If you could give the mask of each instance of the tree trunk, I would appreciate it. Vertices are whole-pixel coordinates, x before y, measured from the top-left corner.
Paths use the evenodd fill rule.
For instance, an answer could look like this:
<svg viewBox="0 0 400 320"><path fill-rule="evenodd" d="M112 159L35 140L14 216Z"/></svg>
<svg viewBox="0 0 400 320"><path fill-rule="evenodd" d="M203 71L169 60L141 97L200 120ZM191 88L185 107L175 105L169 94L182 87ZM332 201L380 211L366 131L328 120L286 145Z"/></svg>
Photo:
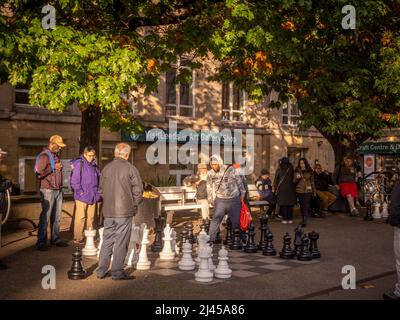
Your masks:
<svg viewBox="0 0 400 320"><path fill-rule="evenodd" d="M328 140L332 147L334 151L335 161L335 168L342 162L344 157L349 155L350 156L355 157L357 152L358 147L365 139L361 141L355 141L344 135L330 135L322 133L327 140Z"/></svg>
<svg viewBox="0 0 400 320"><path fill-rule="evenodd" d="M82 155L85 147L90 146L94 147L99 159L100 157L100 128L101 112L99 107L94 106L90 106L83 111L82 112L81 128L80 137L80 142L79 151Z"/></svg>

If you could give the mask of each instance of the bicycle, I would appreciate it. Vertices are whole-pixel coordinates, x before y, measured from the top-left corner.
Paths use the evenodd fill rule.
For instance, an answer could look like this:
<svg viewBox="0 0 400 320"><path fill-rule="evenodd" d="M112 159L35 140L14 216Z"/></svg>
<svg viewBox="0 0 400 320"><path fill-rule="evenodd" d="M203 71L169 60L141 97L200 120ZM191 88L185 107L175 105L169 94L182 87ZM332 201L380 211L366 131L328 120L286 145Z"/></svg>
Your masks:
<svg viewBox="0 0 400 320"><path fill-rule="evenodd" d="M7 221L9 217L11 209L11 189L12 185L10 181L6 179L2 179L1 181L0 179L0 217L1 215L2 219L0 222L1 225L4 225Z"/></svg>

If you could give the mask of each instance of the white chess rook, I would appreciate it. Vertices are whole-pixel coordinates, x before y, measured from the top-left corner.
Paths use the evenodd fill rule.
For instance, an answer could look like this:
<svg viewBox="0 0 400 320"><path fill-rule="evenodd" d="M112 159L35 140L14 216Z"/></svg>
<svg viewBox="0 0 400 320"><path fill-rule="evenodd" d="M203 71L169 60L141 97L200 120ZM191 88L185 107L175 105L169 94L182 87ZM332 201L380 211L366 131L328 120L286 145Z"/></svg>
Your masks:
<svg viewBox="0 0 400 320"><path fill-rule="evenodd" d="M143 237L141 243L141 249L139 255L139 259L137 264L136 267L137 270L146 270L150 269L151 262L148 260L147 251L147 246L149 243L148 236L149 230L146 226L143 231Z"/></svg>
<svg viewBox="0 0 400 320"><path fill-rule="evenodd" d="M194 270L195 268L195 263L192 257L192 246L189 241L186 240L183 244L182 250L183 254L182 258L179 262L178 265L180 270Z"/></svg>
<svg viewBox="0 0 400 320"><path fill-rule="evenodd" d="M84 233L86 238L86 242L85 246L82 250L82 254L85 256L96 256L97 254L97 249L95 245L94 239L97 231L95 229L91 229L89 230L85 230Z"/></svg>
<svg viewBox="0 0 400 320"><path fill-rule="evenodd" d="M164 239L164 245L162 250L160 253L160 260L174 260L175 256L175 252L172 249L172 235L173 229L171 229L168 223L164 230L164 236L163 241Z"/></svg>
<svg viewBox="0 0 400 320"><path fill-rule="evenodd" d="M219 262L217 267L214 271L214 274L216 278L225 279L230 278L232 274L232 270L229 268L228 261L228 252L223 245L222 247L219 251L219 255L218 258Z"/></svg>
<svg viewBox="0 0 400 320"><path fill-rule="evenodd" d="M380 204L379 202L375 202L374 204L373 202L373 209L374 207L373 213L372 215L374 219L379 219L383 216L381 216L379 208L380 208Z"/></svg>

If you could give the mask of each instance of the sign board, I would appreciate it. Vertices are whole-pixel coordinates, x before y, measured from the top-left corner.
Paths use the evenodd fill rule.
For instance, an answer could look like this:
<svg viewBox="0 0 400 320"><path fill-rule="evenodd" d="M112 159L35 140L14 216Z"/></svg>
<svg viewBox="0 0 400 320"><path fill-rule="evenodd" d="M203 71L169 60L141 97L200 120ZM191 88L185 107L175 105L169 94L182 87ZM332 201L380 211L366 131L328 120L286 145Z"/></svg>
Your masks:
<svg viewBox="0 0 400 320"><path fill-rule="evenodd" d="M365 154L364 157L364 176L366 176L371 173L375 171L375 155L371 154ZM367 178L372 179L374 178L372 174L370 177Z"/></svg>
<svg viewBox="0 0 400 320"><path fill-rule="evenodd" d="M371 142L369 143L363 143L359 148L359 153L362 154L400 154L400 142Z"/></svg>

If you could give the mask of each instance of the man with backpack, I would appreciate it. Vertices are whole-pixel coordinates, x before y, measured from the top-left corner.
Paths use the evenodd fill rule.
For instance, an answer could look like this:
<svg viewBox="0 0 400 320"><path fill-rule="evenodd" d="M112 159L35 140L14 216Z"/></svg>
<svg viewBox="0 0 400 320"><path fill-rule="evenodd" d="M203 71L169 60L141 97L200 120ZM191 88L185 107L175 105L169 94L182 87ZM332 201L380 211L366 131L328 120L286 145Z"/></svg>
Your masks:
<svg viewBox="0 0 400 320"><path fill-rule="evenodd" d="M66 146L61 136L57 135L53 135L49 140L49 145L37 156L35 164L35 173L40 183L40 187L41 205L42 209L39 220L37 247L38 251L47 251L47 230L49 219L51 224L51 244L60 247L65 247L69 245L59 239L59 231L62 207L62 202L63 198L62 191L62 183L63 179L62 174L62 164L58 155L62 148Z"/></svg>

